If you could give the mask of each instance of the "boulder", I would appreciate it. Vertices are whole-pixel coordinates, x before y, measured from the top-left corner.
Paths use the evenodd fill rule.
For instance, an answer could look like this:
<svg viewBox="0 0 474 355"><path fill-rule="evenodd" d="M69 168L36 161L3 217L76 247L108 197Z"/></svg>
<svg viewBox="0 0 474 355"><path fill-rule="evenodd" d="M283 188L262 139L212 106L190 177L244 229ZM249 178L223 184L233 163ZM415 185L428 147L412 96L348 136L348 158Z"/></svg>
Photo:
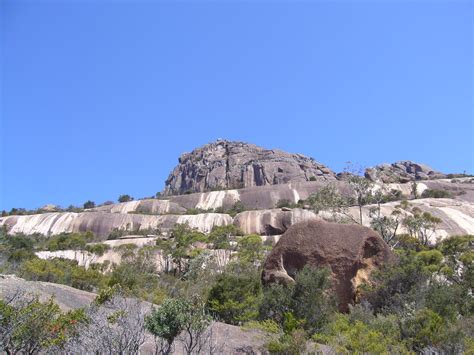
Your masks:
<svg viewBox="0 0 474 355"><path fill-rule="evenodd" d="M395 257L388 246L377 233L366 227L355 225L330 223L318 220L308 220L293 225L284 233L265 261L262 274L262 282L266 284L274 282L287 283L292 283L297 272L307 265L314 267L329 267L331 274L333 288L341 311L348 311L348 305L356 303L357 287L367 280L372 271L384 264L395 262Z"/></svg>
<svg viewBox="0 0 474 355"><path fill-rule="evenodd" d="M275 185L296 182L324 180L335 180L335 174L330 169L310 158L300 154L293 154L275 149L268 150L252 144L223 140L219 140L213 143L208 144L194 150L190 153L185 153L180 156L179 163L171 173L165 183L164 195L174 195L195 192L204 192L212 190L235 189L253 186Z"/></svg>
<svg viewBox="0 0 474 355"><path fill-rule="evenodd" d="M417 163L410 161L401 161L390 164L382 164L365 170L365 177L375 182L392 183L404 183L417 180L424 180L441 179L446 178L446 175L434 170L430 167L424 164Z"/></svg>

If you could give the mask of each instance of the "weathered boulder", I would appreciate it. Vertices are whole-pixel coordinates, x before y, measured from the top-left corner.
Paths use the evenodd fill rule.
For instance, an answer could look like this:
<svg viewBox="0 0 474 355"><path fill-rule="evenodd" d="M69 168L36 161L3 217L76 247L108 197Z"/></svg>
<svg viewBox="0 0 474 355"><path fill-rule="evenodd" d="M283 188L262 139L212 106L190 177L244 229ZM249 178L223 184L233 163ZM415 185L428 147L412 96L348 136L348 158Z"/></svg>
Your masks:
<svg viewBox="0 0 474 355"><path fill-rule="evenodd" d="M365 172L365 177L373 181L380 181L384 183L404 183L417 180L426 180L446 178L446 175L434 170L430 167L424 164L421 164L410 161L400 161L390 164L382 164L371 168L367 168Z"/></svg>
<svg viewBox="0 0 474 355"><path fill-rule="evenodd" d="M311 211L297 208L288 210L280 209L245 211L237 214L234 220L234 225L235 225L246 234L256 234L268 236L275 235L281 235L292 225L303 220L314 219L319 219L317 215Z"/></svg>
<svg viewBox="0 0 474 355"><path fill-rule="evenodd" d="M207 144L188 153L182 154L179 159L179 163L171 173L165 183L164 195L182 194L192 192L202 192L219 189L233 189L256 186L272 185L313 180L335 180L335 174L325 166L306 156L299 154L292 154L276 149L268 150L252 144L222 140Z"/></svg>
<svg viewBox="0 0 474 355"><path fill-rule="evenodd" d="M306 265L317 267L328 267L331 271L333 286L341 311L347 311L349 305L356 301L357 287L366 280L373 270L384 264L393 262L395 258L388 246L377 233L368 228L357 225L339 224L315 220L307 220L291 226L282 236L267 258L265 262L262 274L262 280L264 284L275 282L288 283L294 282L294 275Z"/></svg>

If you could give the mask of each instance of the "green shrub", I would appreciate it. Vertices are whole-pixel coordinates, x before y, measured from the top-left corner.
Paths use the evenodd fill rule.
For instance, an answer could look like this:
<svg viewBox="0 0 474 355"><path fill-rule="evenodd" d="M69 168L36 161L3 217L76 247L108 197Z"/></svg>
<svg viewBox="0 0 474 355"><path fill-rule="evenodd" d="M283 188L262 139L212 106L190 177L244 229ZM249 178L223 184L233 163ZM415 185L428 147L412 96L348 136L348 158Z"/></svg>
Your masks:
<svg viewBox="0 0 474 355"><path fill-rule="evenodd" d="M93 254L95 254L99 256L102 256L106 251L110 249L110 247L108 244L100 243L94 243L96 244L92 244L86 245L85 250Z"/></svg>
<svg viewBox="0 0 474 355"><path fill-rule="evenodd" d="M311 334L322 328L328 321L335 308L335 301L327 292L330 286L329 271L326 269L317 269L307 266L296 274L295 283L287 286L276 284L271 284L264 289L262 301L259 308L259 313L260 319L271 319L278 323L287 333L296 328L303 327Z"/></svg>
<svg viewBox="0 0 474 355"><path fill-rule="evenodd" d="M358 320L351 321L349 315L343 314L335 314L333 321L327 324L321 332L313 335L312 339L316 342L332 346L337 353L406 353L407 350L400 338L400 333L397 328L396 324L391 324L394 320L384 320L383 322L368 324ZM390 325L389 329L394 332L387 332L386 325L387 321Z"/></svg>
<svg viewBox="0 0 474 355"><path fill-rule="evenodd" d="M243 326L243 329L256 329L261 330L268 333L280 333L281 329L279 325L274 321L270 319L265 319L267 320L259 321L254 321L256 320L246 322Z"/></svg>
<svg viewBox="0 0 474 355"><path fill-rule="evenodd" d="M258 311L262 290L258 276L250 273L234 274L235 273L223 272L217 279L214 285L211 287L207 301L207 306L211 313L216 319L231 324L237 325L243 322L257 319Z"/></svg>
<svg viewBox="0 0 474 355"><path fill-rule="evenodd" d="M129 196L131 195L125 194L124 195L120 195L118 199L118 201L119 203L128 202L133 200L133 197Z"/></svg>
<svg viewBox="0 0 474 355"><path fill-rule="evenodd" d="M290 200L286 199L282 199L278 201L276 205L276 208L285 208L285 207L289 208L293 208L294 206L294 205Z"/></svg>
<svg viewBox="0 0 474 355"><path fill-rule="evenodd" d="M233 224L224 226L214 226L211 231L209 235L209 241L213 243L215 249L226 249L230 248L230 243L231 238L238 236L242 236L243 234L241 230Z"/></svg>
<svg viewBox="0 0 474 355"><path fill-rule="evenodd" d="M86 269L82 266L78 266L77 262L69 260L54 258L56 259L45 260L36 258L25 261L22 265L19 272L20 276L28 280L49 282L63 284L87 291L93 291L100 287L104 282L104 277L99 271L91 269Z"/></svg>
<svg viewBox="0 0 474 355"><path fill-rule="evenodd" d="M304 354L306 347L306 332L302 329L296 329L288 334L284 334L277 340L270 341L266 346L270 354L286 354L295 355Z"/></svg>
<svg viewBox="0 0 474 355"><path fill-rule="evenodd" d="M83 205L83 208L86 209L90 209L95 207L95 202L94 202L90 200L86 201Z"/></svg>
<svg viewBox="0 0 474 355"><path fill-rule="evenodd" d="M62 348L70 336L74 336L77 326L81 323L86 321L86 316L82 310L77 310L66 313L62 313L58 305L52 299L44 303L40 302L38 297L33 297L29 295L21 295L13 302L4 299L0 300L0 349L8 354L18 354L23 353L28 354L57 352L61 352Z"/></svg>
<svg viewBox="0 0 474 355"><path fill-rule="evenodd" d="M445 190L433 189L428 189L424 190L421 196L423 198L452 198L453 196L454 195L450 192Z"/></svg>
<svg viewBox="0 0 474 355"><path fill-rule="evenodd" d="M63 250L83 250L86 248L86 244L94 240L95 238L93 233L89 231L85 233L62 233L58 235L55 235L47 239L45 246L44 246L46 250L52 251Z"/></svg>

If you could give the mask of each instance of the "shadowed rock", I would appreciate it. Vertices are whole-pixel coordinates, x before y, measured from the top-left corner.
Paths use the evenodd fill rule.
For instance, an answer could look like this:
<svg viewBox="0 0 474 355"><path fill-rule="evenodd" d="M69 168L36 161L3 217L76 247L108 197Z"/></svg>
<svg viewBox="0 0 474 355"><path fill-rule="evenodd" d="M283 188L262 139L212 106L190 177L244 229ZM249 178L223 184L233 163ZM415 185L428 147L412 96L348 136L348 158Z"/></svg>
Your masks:
<svg viewBox="0 0 474 355"><path fill-rule="evenodd" d="M365 177L373 181L380 181L386 183L405 183L409 181L439 179L446 178L446 175L434 170L430 167L424 164L421 164L410 161L401 161L390 164L382 164L365 170Z"/></svg>
<svg viewBox="0 0 474 355"><path fill-rule="evenodd" d="M319 219L316 214L310 211L301 209L281 210L283 209L273 209L271 210L265 210L247 211L237 214L234 220L234 225L235 225L246 234L253 234L266 235L266 236L283 234L291 225L304 220L313 219Z"/></svg>
<svg viewBox="0 0 474 355"><path fill-rule="evenodd" d="M357 225L338 224L315 220L308 220L293 225L285 232L265 261L262 277L263 284L275 282L285 283L292 283L297 272L307 265L315 267L328 267L331 271L331 275L333 283L333 289L337 297L340 311L348 311L348 304L354 304L356 300L357 286L366 281L373 270L386 263L390 263L395 260L391 250L378 234L368 228Z"/></svg>
<svg viewBox="0 0 474 355"><path fill-rule="evenodd" d="M262 148L252 144L222 140L208 144L180 156L179 163L171 173L165 183L164 195L182 194L192 192L202 192L219 189L234 189L255 186L274 185L292 182L299 182L313 180L335 180L335 175L330 169L310 158L300 154L293 154L275 149L270 150Z"/></svg>

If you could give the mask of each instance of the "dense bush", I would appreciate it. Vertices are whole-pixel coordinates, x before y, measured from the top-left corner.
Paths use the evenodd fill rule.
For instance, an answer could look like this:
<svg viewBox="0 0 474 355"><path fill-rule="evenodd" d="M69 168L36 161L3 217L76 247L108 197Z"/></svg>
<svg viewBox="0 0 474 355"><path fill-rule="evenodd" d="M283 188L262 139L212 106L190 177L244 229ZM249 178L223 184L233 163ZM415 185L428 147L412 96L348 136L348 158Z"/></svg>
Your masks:
<svg viewBox="0 0 474 355"><path fill-rule="evenodd" d="M452 198L453 196L454 195L450 192L445 190L433 189L428 189L424 190L421 196L423 198Z"/></svg>
<svg viewBox="0 0 474 355"><path fill-rule="evenodd" d="M12 292L4 296L0 301L0 352L8 354L32 354L54 352L58 353L63 351L63 348L69 336L73 336L75 332L77 324L86 320L84 312L80 310L71 311L66 313L62 313L57 304L54 303L52 299L44 303L40 302L38 297L11 290Z"/></svg>
<svg viewBox="0 0 474 355"><path fill-rule="evenodd" d="M230 272L229 271L218 276L216 281L210 290L207 302L207 306L213 316L219 320L231 324L240 324L250 320L256 320L258 313L258 307L262 292L261 286L258 274L249 272Z"/></svg>
<svg viewBox="0 0 474 355"><path fill-rule="evenodd" d="M230 242L233 241L236 236L242 236L243 234L241 230L233 224L223 226L214 226L211 231L209 235L209 241L213 244L214 248L219 249L226 249L230 248Z"/></svg>
<svg viewBox="0 0 474 355"><path fill-rule="evenodd" d="M83 205L83 208L86 209L90 209L95 207L95 202L94 202L90 200L86 201Z"/></svg>
<svg viewBox="0 0 474 355"><path fill-rule="evenodd" d="M305 267L296 275L294 284L286 286L277 284L270 285L264 289L263 299L259 307L259 315L260 319L271 319L277 322L283 329L296 328L288 325L290 319L300 320L300 325L312 334L319 330L327 323L330 316L335 311L335 304L334 299L329 296L327 292L330 286L329 277L329 271L326 269L317 269L309 267Z"/></svg>
<svg viewBox="0 0 474 355"><path fill-rule="evenodd" d="M95 237L93 233L89 231L85 233L63 233L47 238L43 247L47 250L51 251L64 250L83 250L86 248L86 244L93 241Z"/></svg>
<svg viewBox="0 0 474 355"><path fill-rule="evenodd" d="M133 199L134 198L127 194L123 194L125 195L120 195L118 198L118 202L120 203L132 201Z"/></svg>
<svg viewBox="0 0 474 355"><path fill-rule="evenodd" d="M54 258L56 259L45 260L37 258L33 258L24 262L21 266L19 273L20 276L28 280L50 282L68 285L82 290L93 291L98 289L104 284L105 280L104 276L98 271L91 268L89 270L77 265L77 262L69 260Z"/></svg>

